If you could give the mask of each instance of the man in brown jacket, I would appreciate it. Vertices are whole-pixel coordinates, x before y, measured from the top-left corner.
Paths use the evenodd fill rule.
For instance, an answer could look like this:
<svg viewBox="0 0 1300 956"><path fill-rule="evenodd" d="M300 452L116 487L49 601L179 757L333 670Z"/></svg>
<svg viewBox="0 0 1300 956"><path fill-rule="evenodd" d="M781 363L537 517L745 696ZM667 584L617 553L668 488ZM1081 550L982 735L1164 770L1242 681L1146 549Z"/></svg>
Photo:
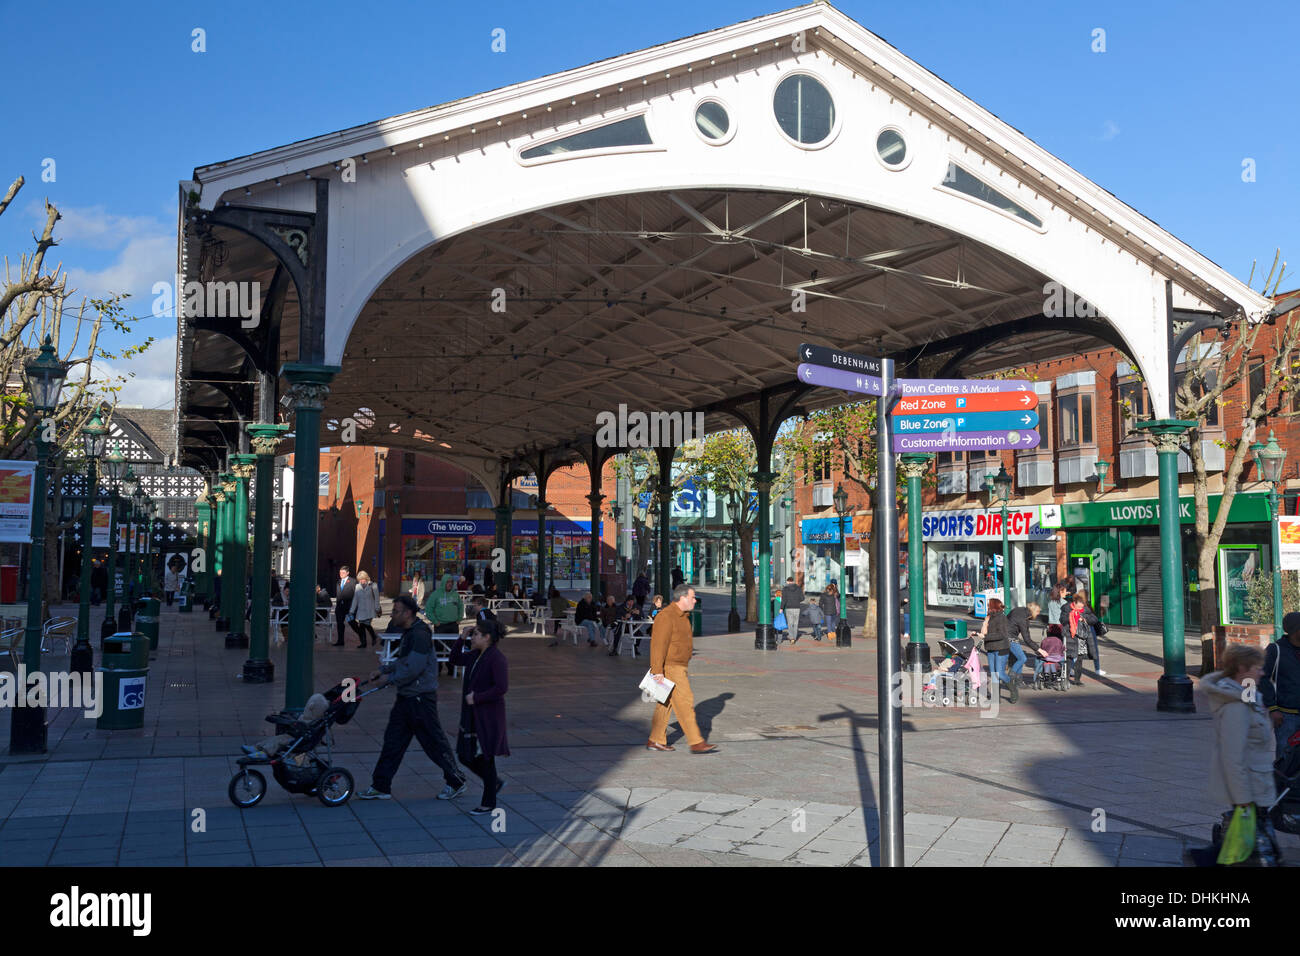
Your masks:
<svg viewBox="0 0 1300 956"><path fill-rule="evenodd" d="M693 651L692 627L688 614L696 604L694 588L683 583L672 590L672 602L655 617L651 635L650 672L657 681L665 677L676 685L666 703L656 703L647 750L670 751L675 749L667 744L667 728L671 711L675 711L678 722L693 754L715 753L718 748L707 743L700 732L695 718L694 703L687 672Z"/></svg>

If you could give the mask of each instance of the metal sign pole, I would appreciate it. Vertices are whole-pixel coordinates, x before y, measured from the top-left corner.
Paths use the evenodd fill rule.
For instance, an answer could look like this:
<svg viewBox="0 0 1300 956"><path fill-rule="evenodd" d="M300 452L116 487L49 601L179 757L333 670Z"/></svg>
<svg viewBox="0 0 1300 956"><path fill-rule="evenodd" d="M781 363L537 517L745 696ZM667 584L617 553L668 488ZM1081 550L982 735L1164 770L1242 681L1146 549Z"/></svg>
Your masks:
<svg viewBox="0 0 1300 956"><path fill-rule="evenodd" d="M893 359L883 359L881 373L882 393L878 401L877 424L877 451L878 457L876 518L879 524L872 531L878 542L877 580L879 588L877 604L878 664L878 709L880 860L882 866L904 866L901 708L894 705L893 692L895 678L900 672L899 660L900 622L898 569L898 544L899 536L891 409L896 401ZM912 609L917 614L924 609Z"/></svg>

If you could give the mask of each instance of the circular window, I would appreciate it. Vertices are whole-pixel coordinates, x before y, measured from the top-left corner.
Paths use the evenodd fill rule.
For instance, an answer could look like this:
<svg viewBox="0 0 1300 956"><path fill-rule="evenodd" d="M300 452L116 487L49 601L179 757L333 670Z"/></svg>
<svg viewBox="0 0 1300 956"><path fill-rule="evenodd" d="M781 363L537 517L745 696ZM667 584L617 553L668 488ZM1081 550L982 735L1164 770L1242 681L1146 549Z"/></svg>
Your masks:
<svg viewBox="0 0 1300 956"><path fill-rule="evenodd" d="M829 139L835 127L835 111L833 99L824 85L810 75L804 74L794 74L783 79L777 87L774 96L773 106L776 119L783 132L798 144L809 146L820 144Z"/></svg>
<svg viewBox="0 0 1300 956"><path fill-rule="evenodd" d="M909 158L906 143L901 134L895 129L887 128L879 132L876 143L877 154L880 160L884 165L892 169L899 169L906 165Z"/></svg>
<svg viewBox="0 0 1300 956"><path fill-rule="evenodd" d="M734 132L726 109L720 102L707 100L700 103L695 112L695 122L697 131L701 137L711 144L718 145L729 141Z"/></svg>

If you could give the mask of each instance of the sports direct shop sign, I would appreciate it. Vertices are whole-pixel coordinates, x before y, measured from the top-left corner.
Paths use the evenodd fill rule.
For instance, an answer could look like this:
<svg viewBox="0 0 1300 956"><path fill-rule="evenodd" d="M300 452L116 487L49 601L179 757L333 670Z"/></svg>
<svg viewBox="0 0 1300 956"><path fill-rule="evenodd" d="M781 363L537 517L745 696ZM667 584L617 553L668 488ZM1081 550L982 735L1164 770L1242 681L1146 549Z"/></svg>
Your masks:
<svg viewBox="0 0 1300 956"><path fill-rule="evenodd" d="M1002 541L1002 512L998 511L968 510L924 513L922 519L922 536L924 541L933 542L958 541ZM1054 540L1055 530L1041 528L1039 524L1039 507L1007 509L1007 537L1012 540Z"/></svg>

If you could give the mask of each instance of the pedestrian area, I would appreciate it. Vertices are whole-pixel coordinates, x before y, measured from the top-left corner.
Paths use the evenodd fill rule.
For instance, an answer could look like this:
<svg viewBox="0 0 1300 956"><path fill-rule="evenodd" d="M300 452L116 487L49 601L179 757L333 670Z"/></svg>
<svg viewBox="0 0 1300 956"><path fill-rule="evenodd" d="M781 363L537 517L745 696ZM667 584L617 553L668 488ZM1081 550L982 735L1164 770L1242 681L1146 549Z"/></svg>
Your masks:
<svg viewBox="0 0 1300 956"><path fill-rule="evenodd" d="M507 704L512 755L497 762L506 782L496 818L468 816L480 796L473 777L467 794L449 803L435 799L442 776L414 743L393 783L394 799L326 808L313 798L289 795L272 782L263 803L245 812L231 806L225 792L240 745L268 735L264 717L282 704L283 684L244 685L239 677L246 652L227 648L204 614L185 615L164 607L160 647L151 665L144 731L101 732L77 712L52 713L47 757L0 758L0 863L7 865L676 865L872 865L877 862L875 643L840 649L808 639L773 652L754 651L752 633L700 637L691 673L701 727L721 752L701 757L686 752L675 724L669 730L675 753L645 751L651 710L636 690L646 660L514 632L502 645L512 668ZM1207 715L1167 715L1154 712L1159 643L1156 635L1116 635L1102 650L1108 676L1068 693L1029 690L987 718L977 709L908 708L903 716L907 863L918 865L1181 865L1185 847L1203 845L1219 810L1203 793L1211 724ZM359 790L368 785L392 697L385 690L365 699L354 721L337 729L336 763L351 770ZM316 688L373 669L375 657L350 638L346 649L317 644ZM459 682L443 676L439 695L443 727L454 733ZM1290 860L1300 860L1300 839L1282 835ZM726 618L722 601L715 599L706 625ZM7 736L10 714L0 711L0 732ZM272 651L280 676L284 647Z"/></svg>

